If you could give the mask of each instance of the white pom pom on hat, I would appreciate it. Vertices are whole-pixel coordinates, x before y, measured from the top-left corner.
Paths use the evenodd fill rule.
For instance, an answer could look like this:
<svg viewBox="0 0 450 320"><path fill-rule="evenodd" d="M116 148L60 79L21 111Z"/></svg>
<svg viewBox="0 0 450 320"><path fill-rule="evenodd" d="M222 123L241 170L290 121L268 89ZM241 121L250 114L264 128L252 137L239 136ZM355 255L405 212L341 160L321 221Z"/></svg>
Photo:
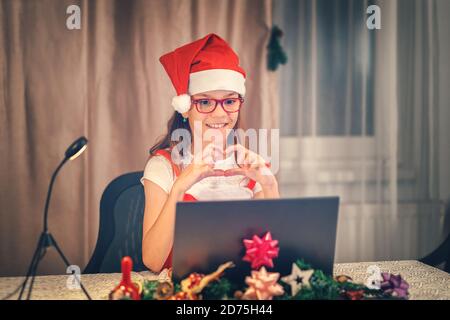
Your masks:
<svg viewBox="0 0 450 320"><path fill-rule="evenodd" d="M184 113L188 111L189 111L191 104L191 99L190 95L186 94L180 94L182 95L174 96L172 99L172 105L175 110L176 111L180 113Z"/></svg>
<svg viewBox="0 0 450 320"><path fill-rule="evenodd" d="M245 95L245 81L246 73L239 65L239 59L237 55L225 41L215 34L209 34L203 38L178 48L160 57L160 61L172 82L177 94L172 100L172 106L177 112L182 113L189 111L191 104L191 95L214 90L226 90L233 91L243 96Z"/></svg>

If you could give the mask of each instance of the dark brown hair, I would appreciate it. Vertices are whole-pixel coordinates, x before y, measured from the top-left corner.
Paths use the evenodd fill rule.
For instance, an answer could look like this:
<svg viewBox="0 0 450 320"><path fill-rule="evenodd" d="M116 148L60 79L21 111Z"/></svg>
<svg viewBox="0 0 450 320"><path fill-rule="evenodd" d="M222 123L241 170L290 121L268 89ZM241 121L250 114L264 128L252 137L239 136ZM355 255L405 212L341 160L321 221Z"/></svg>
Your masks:
<svg viewBox="0 0 450 320"><path fill-rule="evenodd" d="M187 130L192 134L188 121L184 122L181 114L175 111L169 120L167 124L167 133L159 139L157 143L150 148L150 156L155 156L156 151L173 147L177 142L171 140L172 133L177 129L182 129L182 128Z"/></svg>

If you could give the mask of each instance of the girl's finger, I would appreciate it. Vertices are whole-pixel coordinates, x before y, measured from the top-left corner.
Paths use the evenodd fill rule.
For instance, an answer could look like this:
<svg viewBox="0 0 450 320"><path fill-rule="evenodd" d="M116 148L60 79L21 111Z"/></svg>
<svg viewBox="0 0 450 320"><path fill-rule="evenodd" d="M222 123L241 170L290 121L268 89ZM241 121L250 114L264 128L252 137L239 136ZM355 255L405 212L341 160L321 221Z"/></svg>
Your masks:
<svg viewBox="0 0 450 320"><path fill-rule="evenodd" d="M245 177L246 173L246 170L241 168L235 168L231 169L225 170L224 175L227 176L244 175Z"/></svg>
<svg viewBox="0 0 450 320"><path fill-rule="evenodd" d="M265 165L263 165L260 170L261 175L268 176L273 176L273 174L270 168Z"/></svg>
<svg viewBox="0 0 450 320"><path fill-rule="evenodd" d="M213 169L213 173L212 176L223 176L225 175L225 171L221 169Z"/></svg>
<svg viewBox="0 0 450 320"><path fill-rule="evenodd" d="M248 153L247 155L246 162L247 160L247 165L251 166L250 167L258 164L258 159L256 154L252 153Z"/></svg>
<svg viewBox="0 0 450 320"><path fill-rule="evenodd" d="M245 159L247 155L247 151L249 151L242 146L243 145L238 144L234 145L228 146L225 152L226 154L227 155L232 152L236 152L237 158L236 160L238 165L241 166L245 164Z"/></svg>
<svg viewBox="0 0 450 320"><path fill-rule="evenodd" d="M265 164L265 162L263 158L258 154L252 151L247 149L243 146L239 144L234 145L230 146L226 149L226 154L227 154L232 151L236 151L238 155L238 164L241 165L247 165L251 163L254 163Z"/></svg>
<svg viewBox="0 0 450 320"><path fill-rule="evenodd" d="M259 166L259 167L267 165L266 164L266 163L262 157L260 155L256 154L253 153L248 156L248 161L249 159L250 164Z"/></svg>
<svg viewBox="0 0 450 320"><path fill-rule="evenodd" d="M227 154L233 152L239 152L246 153L248 151L245 147L240 144L235 144L228 146L225 151L226 153Z"/></svg>
<svg viewBox="0 0 450 320"><path fill-rule="evenodd" d="M221 176L224 176L224 170L218 169L214 169L208 166L205 166L203 169L203 177Z"/></svg>
<svg viewBox="0 0 450 320"><path fill-rule="evenodd" d="M206 157L202 159L202 163L208 165L210 167L214 166L214 162L215 162L212 156L210 155L206 156Z"/></svg>
<svg viewBox="0 0 450 320"><path fill-rule="evenodd" d="M207 144L205 147L198 151L196 150L193 151L197 153L195 153L194 156L195 163L202 163L205 158L206 157L211 154L211 149L213 148L212 143Z"/></svg>
<svg viewBox="0 0 450 320"><path fill-rule="evenodd" d="M220 160L223 159L223 149L219 148L215 143L209 143L205 148L203 151L203 158L210 156L216 161L216 160Z"/></svg>
<svg viewBox="0 0 450 320"><path fill-rule="evenodd" d="M247 154L244 160L244 167L248 169L253 168L257 168L257 167L259 164L258 160L257 155L256 155L252 153L247 153Z"/></svg>

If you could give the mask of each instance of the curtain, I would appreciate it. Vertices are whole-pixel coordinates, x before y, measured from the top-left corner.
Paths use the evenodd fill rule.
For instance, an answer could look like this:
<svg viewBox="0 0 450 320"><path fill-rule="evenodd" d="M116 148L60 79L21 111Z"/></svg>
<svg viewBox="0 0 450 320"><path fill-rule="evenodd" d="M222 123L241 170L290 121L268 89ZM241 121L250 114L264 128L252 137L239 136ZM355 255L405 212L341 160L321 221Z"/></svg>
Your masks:
<svg viewBox="0 0 450 320"><path fill-rule="evenodd" d="M276 91L277 85L276 74L266 71L266 49L271 27L271 0L229 1L213 0L91 1L59 0L23 1L2 0L0 4L0 71L0 172L1 190L0 275L24 275L41 231L44 202L50 177L70 143L83 134L89 139L88 149L76 160L65 165L56 180L49 212L49 228L72 263L84 268L95 246L98 231L100 198L105 187L116 177L127 172L143 170L150 146L166 131L166 123L173 110L170 106L171 98L175 93L158 59L164 53L212 32L217 33L229 42L241 58L241 64L248 73L246 105L242 112L242 120L245 127L267 128L278 127ZM55 253L49 252L40 267L39 273L65 273L65 268ZM67 7L74 4L81 8L81 30L66 29Z"/></svg>
<svg viewBox="0 0 450 320"><path fill-rule="evenodd" d="M448 174L448 168L439 165L442 160L450 161L441 141L443 132L449 135L449 131L440 129L439 113L447 106L438 102L444 98L449 101L438 89L443 73L448 74L448 67L444 57L449 57L449 50L444 50L440 41L447 17L437 15L437 1L414 0L384 1L356 0L331 1L321 0L284 0L275 2L274 21L284 32L283 44L289 57L288 66L281 69L280 79L281 159L283 159L280 172L282 192L291 196L315 196L338 195L341 199L336 250L336 262L417 259L436 248L443 236L442 224L444 208L443 203L450 193L441 189L440 176ZM371 5L378 5L381 15L381 29L370 30L365 26L369 15L365 10ZM450 8L444 6L448 15Z"/></svg>
<svg viewBox="0 0 450 320"><path fill-rule="evenodd" d="M416 0L412 2L403 0L398 0L398 31L399 41L397 70L398 74L399 110L400 117L399 122L399 168L413 173L414 181L412 185L410 198L417 200L419 214L430 223L418 224L417 229L418 238L415 243L418 252L423 254L430 250L429 238L439 240L445 237L449 231L445 226L449 217L437 213L443 210L450 195L447 187L441 183L441 179L449 178L448 170L450 144L444 140L449 136L448 123L450 117L448 113L448 103L450 96L445 87L446 81L442 78L450 76L450 68L447 57L450 53L449 45L450 41L446 35L449 29L448 18L450 11L450 4L446 1L438 0L428 1ZM439 14L440 9L446 16ZM423 227L431 224L429 228Z"/></svg>

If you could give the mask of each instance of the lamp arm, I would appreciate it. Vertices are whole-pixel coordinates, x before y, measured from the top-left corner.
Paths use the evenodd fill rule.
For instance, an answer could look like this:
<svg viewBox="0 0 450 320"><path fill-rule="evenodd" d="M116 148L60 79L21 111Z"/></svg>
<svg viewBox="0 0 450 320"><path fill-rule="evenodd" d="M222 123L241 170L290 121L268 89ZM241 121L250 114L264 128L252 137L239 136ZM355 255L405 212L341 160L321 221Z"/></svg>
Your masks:
<svg viewBox="0 0 450 320"><path fill-rule="evenodd" d="M65 157L58 166L54 172L51 178L49 186L45 205L44 214L44 232L45 234L48 230L48 212L50 200L54 182L59 171L68 159L69 158Z"/></svg>

